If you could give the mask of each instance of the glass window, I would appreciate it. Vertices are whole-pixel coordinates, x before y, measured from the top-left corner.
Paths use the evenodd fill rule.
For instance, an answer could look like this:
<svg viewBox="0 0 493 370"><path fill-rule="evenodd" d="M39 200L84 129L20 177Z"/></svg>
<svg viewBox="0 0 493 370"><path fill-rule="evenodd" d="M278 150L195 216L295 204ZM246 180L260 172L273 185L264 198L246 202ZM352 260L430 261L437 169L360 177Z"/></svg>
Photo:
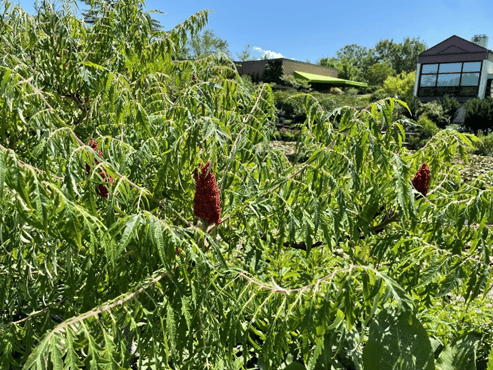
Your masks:
<svg viewBox="0 0 493 370"><path fill-rule="evenodd" d="M422 67L422 73L437 73L438 69L438 64L424 64Z"/></svg>
<svg viewBox="0 0 493 370"><path fill-rule="evenodd" d="M456 73L458 74L443 74L438 75L438 79L437 86L458 86L460 82L460 73Z"/></svg>
<svg viewBox="0 0 493 370"><path fill-rule="evenodd" d="M446 73L457 72L461 72L462 63L447 63L445 64L440 64L440 73Z"/></svg>
<svg viewBox="0 0 493 370"><path fill-rule="evenodd" d="M479 81L480 73L463 73L462 76L462 80L461 85L464 86L475 86L479 85Z"/></svg>
<svg viewBox="0 0 493 370"><path fill-rule="evenodd" d="M481 62L466 62L464 63L463 72L479 72L481 69Z"/></svg>
<svg viewBox="0 0 493 370"><path fill-rule="evenodd" d="M422 75L421 77L420 86L435 86L437 75Z"/></svg>
<svg viewBox="0 0 493 370"><path fill-rule="evenodd" d="M435 96L439 96L441 97L446 95L455 96L458 94L460 86L440 86L438 87L436 87Z"/></svg>
<svg viewBox="0 0 493 370"><path fill-rule="evenodd" d="M434 94L435 88L433 87L421 87L418 92L418 96L426 97L430 97L434 96Z"/></svg>
<svg viewBox="0 0 493 370"><path fill-rule="evenodd" d="M461 87L460 89L459 96L471 97L479 95L478 94L478 87Z"/></svg>

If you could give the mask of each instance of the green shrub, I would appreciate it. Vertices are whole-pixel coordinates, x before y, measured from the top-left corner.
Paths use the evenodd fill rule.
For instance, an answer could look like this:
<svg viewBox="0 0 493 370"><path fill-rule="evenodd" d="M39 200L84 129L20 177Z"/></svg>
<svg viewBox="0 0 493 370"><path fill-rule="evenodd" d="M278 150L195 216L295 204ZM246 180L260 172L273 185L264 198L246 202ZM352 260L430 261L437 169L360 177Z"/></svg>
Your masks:
<svg viewBox="0 0 493 370"><path fill-rule="evenodd" d="M464 128L461 124L457 123L453 123L449 125L448 124L447 129L452 130L459 132L464 132Z"/></svg>
<svg viewBox="0 0 493 370"><path fill-rule="evenodd" d="M425 115L424 115L419 118L418 123L421 127L420 129L421 133L421 137L424 139L429 139L439 132L440 130L438 126L431 120Z"/></svg>
<svg viewBox="0 0 493 370"><path fill-rule="evenodd" d="M416 150L424 146L433 136L437 134L440 130L436 124L425 115L422 115L418 120L416 129L417 135L415 136L410 136L406 138L409 148Z"/></svg>
<svg viewBox="0 0 493 370"><path fill-rule="evenodd" d="M303 123L306 118L306 114L304 104L304 96L299 92L293 89L288 90L282 90L274 91L274 99L277 117L284 117L288 119L292 119L294 123ZM368 96L349 95L336 95L318 92L315 91L308 93L316 99L324 111L329 112L338 107L347 106L358 108L368 106L370 103Z"/></svg>
<svg viewBox="0 0 493 370"><path fill-rule="evenodd" d="M376 91L382 87L375 85L371 85L373 86L360 87L359 90L359 94L371 94L375 92Z"/></svg>
<svg viewBox="0 0 493 370"><path fill-rule="evenodd" d="M357 108L370 106L370 100L368 96L354 95L336 95L320 93L317 92L310 95L314 96L317 99L324 110L328 112L338 107L347 106Z"/></svg>
<svg viewBox="0 0 493 370"><path fill-rule="evenodd" d="M350 87L346 89L346 95L350 96L354 96L358 95L359 91L358 88Z"/></svg>
<svg viewBox="0 0 493 370"><path fill-rule="evenodd" d="M275 61L270 61L268 62L264 71L261 78L263 82L282 84L282 82L281 78L283 74L282 60L273 60Z"/></svg>
<svg viewBox="0 0 493 370"><path fill-rule="evenodd" d="M477 134L478 130L482 130L484 132L490 132L493 126L493 99L489 98L485 99L474 98L466 102L465 107L466 111L464 123L465 128Z"/></svg>
<svg viewBox="0 0 493 370"><path fill-rule="evenodd" d="M389 97L391 97L382 89L378 89L372 93L370 97L370 101L373 102Z"/></svg>
<svg viewBox="0 0 493 370"><path fill-rule="evenodd" d="M335 87L332 87L330 90L330 94L339 95L340 95L344 94L343 90L339 88Z"/></svg>
<svg viewBox="0 0 493 370"><path fill-rule="evenodd" d="M371 66L368 71L367 75L368 83L373 85L382 86L384 82L388 77L396 75L396 71L392 68L392 65L388 62L382 62L380 63L376 63Z"/></svg>
<svg viewBox="0 0 493 370"><path fill-rule="evenodd" d="M391 76L386 79L383 84L383 89L388 97L393 97L397 96L398 99L404 100L408 99L413 95L416 73L415 71L410 73L403 72L395 77Z"/></svg>
<svg viewBox="0 0 493 370"><path fill-rule="evenodd" d="M303 96L295 96L300 93L295 90L282 90L278 91L274 91L274 101L276 112L277 117L284 117L290 119L292 119L294 123L301 123L306 119L306 115L304 105L304 100Z"/></svg>
<svg viewBox="0 0 493 370"><path fill-rule="evenodd" d="M448 124L451 124L457 113L459 109L462 105L459 101L458 103L457 98L447 95L446 94L440 102L443 109L443 112L447 120Z"/></svg>
<svg viewBox="0 0 493 370"><path fill-rule="evenodd" d="M488 135L484 135L482 131L478 131L478 137L481 141L479 143L475 143L474 145L475 149L474 150L474 154L479 155L485 156L489 156L493 155L493 133L489 133Z"/></svg>
<svg viewBox="0 0 493 370"><path fill-rule="evenodd" d="M290 87L299 91L307 92L311 90L311 86L310 85L307 81L305 81L298 79L292 75L283 75L280 77L281 83L282 85Z"/></svg>
<svg viewBox="0 0 493 370"><path fill-rule="evenodd" d="M413 120L417 121L419 118L418 111L422 108L423 104L417 97L413 95L413 96L407 99L406 102L408 106L411 113L410 113L405 109L402 110L404 116Z"/></svg>
<svg viewBox="0 0 493 370"><path fill-rule="evenodd" d="M421 105L421 107L417 111L417 117L426 116L431 120L436 123L437 127L444 128L449 122L446 116L445 116L443 108L439 100L434 101L430 102Z"/></svg>
<svg viewBox="0 0 493 370"><path fill-rule="evenodd" d="M286 141L297 141L298 135L299 130L297 133L295 130L282 130L280 133L280 135L279 140Z"/></svg>

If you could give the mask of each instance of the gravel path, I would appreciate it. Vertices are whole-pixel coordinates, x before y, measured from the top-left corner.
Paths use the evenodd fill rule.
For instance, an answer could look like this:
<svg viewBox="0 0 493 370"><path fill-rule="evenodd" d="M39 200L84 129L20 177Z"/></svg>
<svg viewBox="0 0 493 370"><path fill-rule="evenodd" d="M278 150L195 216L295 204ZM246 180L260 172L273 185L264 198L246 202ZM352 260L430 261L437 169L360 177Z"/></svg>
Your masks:
<svg viewBox="0 0 493 370"><path fill-rule="evenodd" d="M486 175L490 172L493 172L493 157L487 156L482 156L471 154L468 155L469 163L467 166L464 162L458 155L454 161L455 163L464 166L459 171L462 177L463 181L469 181L476 178L480 175ZM274 141L276 140L270 142L270 147L273 149L277 149L281 150L287 157L294 156L296 143L295 141Z"/></svg>

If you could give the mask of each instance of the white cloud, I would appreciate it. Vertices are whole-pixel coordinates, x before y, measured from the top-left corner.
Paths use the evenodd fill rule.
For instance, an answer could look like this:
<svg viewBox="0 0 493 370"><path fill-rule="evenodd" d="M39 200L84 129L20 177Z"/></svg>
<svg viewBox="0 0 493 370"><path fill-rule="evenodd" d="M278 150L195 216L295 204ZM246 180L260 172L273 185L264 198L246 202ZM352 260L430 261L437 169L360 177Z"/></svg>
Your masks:
<svg viewBox="0 0 493 370"><path fill-rule="evenodd" d="M261 53L263 58L263 56L267 56L269 58L283 58L283 54L268 50L264 50L259 47L253 47L253 49Z"/></svg>

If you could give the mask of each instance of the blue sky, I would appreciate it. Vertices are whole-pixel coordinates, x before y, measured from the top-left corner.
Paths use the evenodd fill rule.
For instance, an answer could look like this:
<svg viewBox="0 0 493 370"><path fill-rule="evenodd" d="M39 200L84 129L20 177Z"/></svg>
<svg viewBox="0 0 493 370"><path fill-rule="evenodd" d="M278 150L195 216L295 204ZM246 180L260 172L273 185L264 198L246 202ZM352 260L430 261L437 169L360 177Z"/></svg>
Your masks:
<svg viewBox="0 0 493 370"><path fill-rule="evenodd" d="M235 1L229 0L184 0L165 2L157 0L147 0L146 10L157 9L167 14L153 14L167 31L179 24L199 10L210 9L214 11L209 17L207 28L212 29L217 36L227 41L233 58L244 49L246 44L251 44L251 53L254 59L260 59L266 52L268 57L282 57L315 63L319 58L335 56L336 51L348 44L355 44L370 48L383 39L392 39L396 42L402 42L405 37L418 38L431 47L455 34L468 40L476 34L485 34L490 38L488 49L493 50L493 3L489 0L420 0L416 1L384 0L359 0L333 1L312 0L275 2L266 0ZM14 1L30 13L34 13L34 0L19 0Z"/></svg>

